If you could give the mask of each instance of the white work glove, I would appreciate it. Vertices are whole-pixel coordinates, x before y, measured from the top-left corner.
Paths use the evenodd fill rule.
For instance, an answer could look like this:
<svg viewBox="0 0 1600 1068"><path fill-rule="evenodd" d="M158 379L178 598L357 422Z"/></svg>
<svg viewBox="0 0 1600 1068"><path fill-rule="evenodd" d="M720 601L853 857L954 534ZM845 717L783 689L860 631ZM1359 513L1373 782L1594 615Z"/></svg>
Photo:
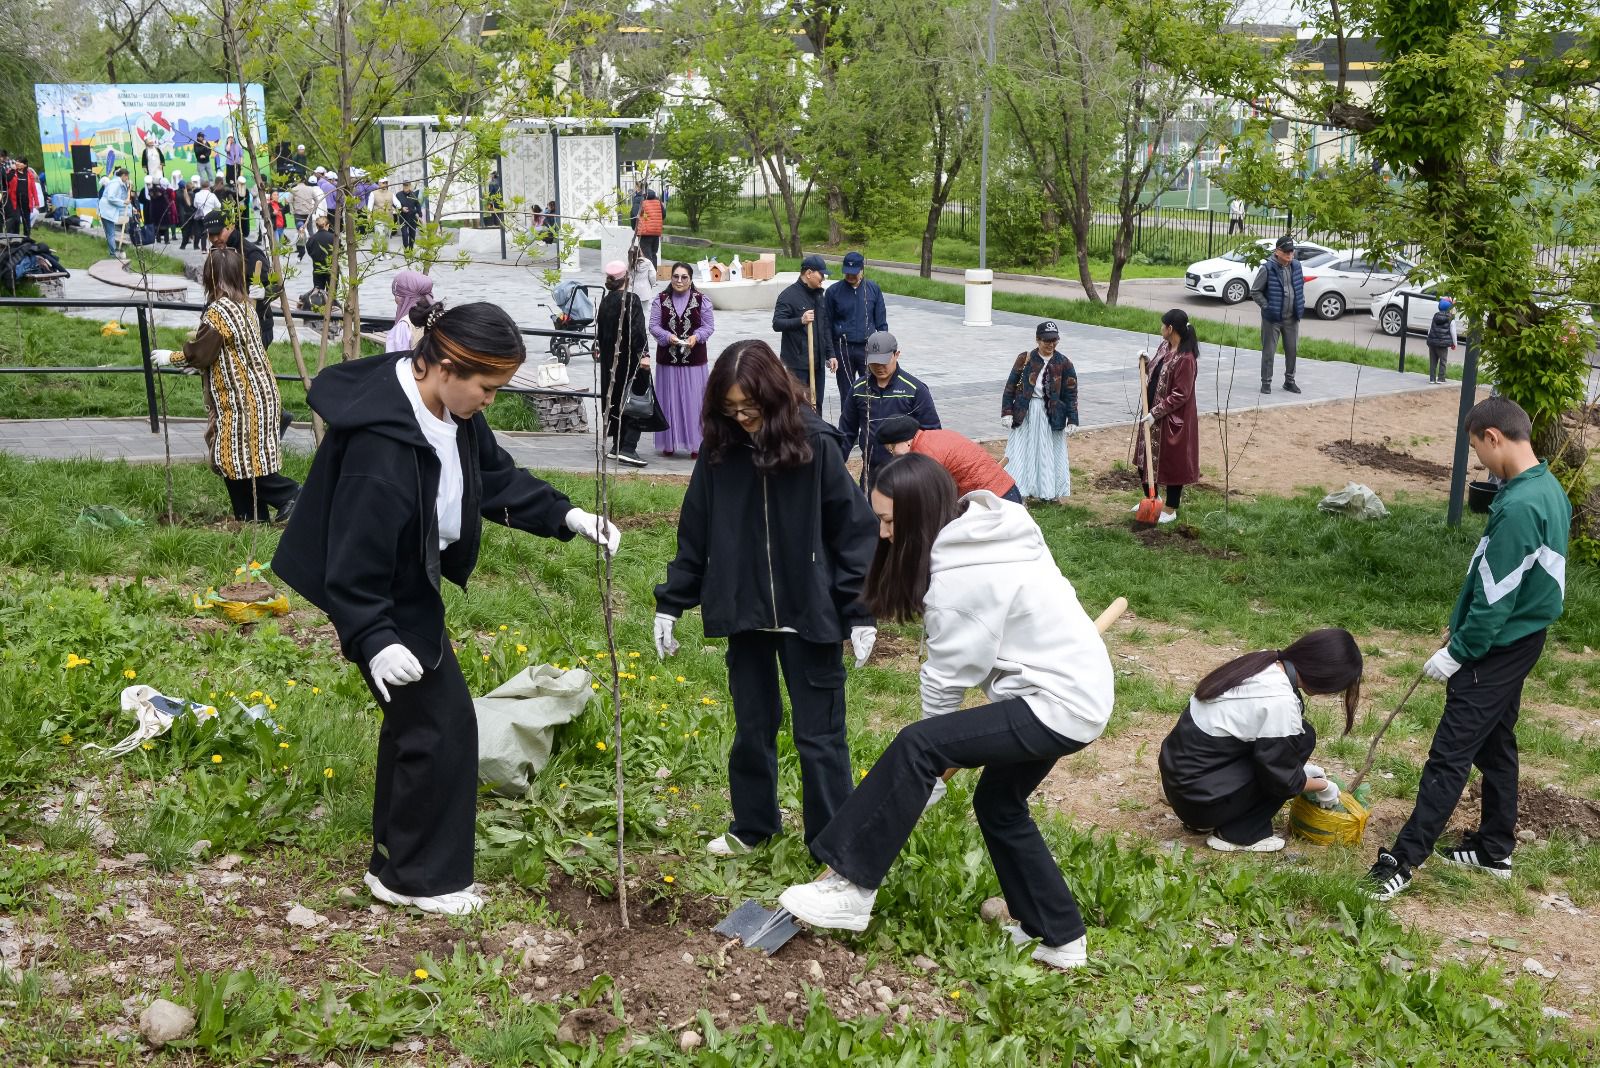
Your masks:
<svg viewBox="0 0 1600 1068"><path fill-rule="evenodd" d="M1325 809L1334 809L1338 807L1340 798L1340 789L1336 783L1329 781L1327 786L1322 790L1312 793L1311 797L1318 806Z"/></svg>
<svg viewBox="0 0 1600 1068"><path fill-rule="evenodd" d="M565 525L576 534L596 544L603 546L608 558L615 555L620 545L620 532L614 524L602 523L600 517L578 508L572 508L565 517Z"/></svg>
<svg viewBox="0 0 1600 1068"><path fill-rule="evenodd" d="M1447 681L1458 671L1461 666L1448 651L1448 646L1439 650L1429 658L1424 667L1424 672L1428 677L1442 682Z"/></svg>
<svg viewBox="0 0 1600 1068"><path fill-rule="evenodd" d="M1011 428L1013 425L1013 417L1009 414L1004 414L1001 418L1002 425L1007 428Z"/></svg>
<svg viewBox="0 0 1600 1068"><path fill-rule="evenodd" d="M1065 435L1069 437L1077 432L1082 428L1077 424L1069 423L1064 426L1063 431Z"/></svg>
<svg viewBox="0 0 1600 1068"><path fill-rule="evenodd" d="M421 680L423 676L423 668L413 653L402 644L396 643L387 646L378 652L369 662L369 670L375 686L386 702L391 699L388 686L398 687Z"/></svg>
<svg viewBox="0 0 1600 1068"><path fill-rule="evenodd" d="M1325 770L1321 767L1312 763L1308 763L1304 765L1304 773L1308 779L1321 778L1327 778Z"/></svg>
<svg viewBox="0 0 1600 1068"><path fill-rule="evenodd" d="M850 638L853 651L856 658L856 668L862 668L867 663L875 646L877 631L876 626L857 626L851 628Z"/></svg>
<svg viewBox="0 0 1600 1068"><path fill-rule="evenodd" d="M1145 425L1153 424L1154 420L1153 414L1147 411L1139 420L1140 424Z"/></svg>
<svg viewBox="0 0 1600 1068"><path fill-rule="evenodd" d="M166 349L153 349L151 352L151 360L154 365L170 365L178 362L176 350Z"/></svg>
<svg viewBox="0 0 1600 1068"><path fill-rule="evenodd" d="M249 287L248 295L251 300L259 301L266 299L266 291L264 287L260 285L253 285Z"/></svg>
<svg viewBox="0 0 1600 1068"><path fill-rule="evenodd" d="M677 621L675 617L658 612L655 616L654 627L654 640L658 658L664 659L677 653L680 647L674 636L674 628Z"/></svg>

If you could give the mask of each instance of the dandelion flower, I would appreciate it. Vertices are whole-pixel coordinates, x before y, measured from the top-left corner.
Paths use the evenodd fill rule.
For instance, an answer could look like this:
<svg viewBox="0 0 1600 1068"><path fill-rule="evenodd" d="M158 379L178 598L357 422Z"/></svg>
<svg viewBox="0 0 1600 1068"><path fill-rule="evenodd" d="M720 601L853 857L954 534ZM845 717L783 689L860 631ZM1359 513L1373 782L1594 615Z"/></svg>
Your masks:
<svg viewBox="0 0 1600 1068"><path fill-rule="evenodd" d="M507 625L501 624L503 625L499 625L498 630L501 632L505 632L509 629Z"/></svg>
<svg viewBox="0 0 1600 1068"><path fill-rule="evenodd" d="M320 695L321 692L319 687L313 686L311 690L313 695Z"/></svg>
<svg viewBox="0 0 1600 1068"><path fill-rule="evenodd" d="M334 769L326 766L323 773L326 779L332 779L334 775Z"/></svg>
<svg viewBox="0 0 1600 1068"><path fill-rule="evenodd" d="M426 969L420 968L414 969L413 976L419 980L427 980L429 977L429 973Z"/></svg>
<svg viewBox="0 0 1600 1068"><path fill-rule="evenodd" d="M90 659L80 657L70 652L66 661L66 668L70 670L79 667L88 665L92 662Z"/></svg>
<svg viewBox="0 0 1600 1068"><path fill-rule="evenodd" d="M60 744L65 745L71 745L74 736L69 733L63 733L60 737Z"/></svg>
<svg viewBox="0 0 1600 1068"><path fill-rule="evenodd" d="M694 811L701 811L701 805L697 803L693 803L690 808Z"/></svg>
<svg viewBox="0 0 1600 1068"><path fill-rule="evenodd" d="M710 706L715 704L714 700L708 697L703 697L701 700L702 705Z"/></svg>
<svg viewBox="0 0 1600 1068"><path fill-rule="evenodd" d="M564 790L568 788L568 783L563 782L559 784L558 788Z"/></svg>
<svg viewBox="0 0 1600 1068"><path fill-rule="evenodd" d="M659 676L654 675L647 676L649 681L657 681Z"/></svg>
<svg viewBox="0 0 1600 1068"><path fill-rule="evenodd" d="M210 761L214 764L218 764L222 763L223 759L220 754L213 754Z"/></svg>
<svg viewBox="0 0 1600 1068"><path fill-rule="evenodd" d="M671 794L676 795L680 793L680 789L676 786L669 786L667 791Z"/></svg>
<svg viewBox="0 0 1600 1068"><path fill-rule="evenodd" d="M259 690L254 690L249 695L249 699L259 699L264 696L263 692Z"/></svg>
<svg viewBox="0 0 1600 1068"><path fill-rule="evenodd" d="M152 743L147 741L141 744L141 748L146 751L152 751L155 747Z"/></svg>
<svg viewBox="0 0 1600 1068"><path fill-rule="evenodd" d="M961 996L961 991L959 989L950 991L950 998L954 1000L959 1000Z"/></svg>
<svg viewBox="0 0 1600 1068"><path fill-rule="evenodd" d="M290 748L289 742L280 742L278 747L281 749L286 749Z"/></svg>
<svg viewBox="0 0 1600 1068"><path fill-rule="evenodd" d="M630 651L627 655L629 659L636 659L640 658L640 654L634 651Z"/></svg>
<svg viewBox="0 0 1600 1068"><path fill-rule="evenodd" d="M285 682L287 687L292 688L297 685L297 681L293 679L286 679Z"/></svg>
<svg viewBox="0 0 1600 1068"><path fill-rule="evenodd" d="M669 874L662 877L664 883L671 884L675 882L675 877Z"/></svg>
<svg viewBox="0 0 1600 1068"><path fill-rule="evenodd" d="M686 676L678 675L675 681L681 684L687 682Z"/></svg>
<svg viewBox="0 0 1600 1068"><path fill-rule="evenodd" d="M591 682L591 690L599 690L601 685L597 682Z"/></svg>
<svg viewBox="0 0 1600 1068"><path fill-rule="evenodd" d="M526 654L528 651L528 647L524 644L519 643L515 647L517 654Z"/></svg>
<svg viewBox="0 0 1600 1068"><path fill-rule="evenodd" d="M605 751L607 748L606 742L600 741L596 743L596 748L601 751Z"/></svg>
<svg viewBox="0 0 1600 1068"><path fill-rule="evenodd" d="M123 670L123 677L130 680L134 679L138 676L136 670L130 668Z"/></svg>
<svg viewBox="0 0 1600 1068"><path fill-rule="evenodd" d="M487 654L482 654L482 662L487 662L490 660L490 656Z"/></svg>

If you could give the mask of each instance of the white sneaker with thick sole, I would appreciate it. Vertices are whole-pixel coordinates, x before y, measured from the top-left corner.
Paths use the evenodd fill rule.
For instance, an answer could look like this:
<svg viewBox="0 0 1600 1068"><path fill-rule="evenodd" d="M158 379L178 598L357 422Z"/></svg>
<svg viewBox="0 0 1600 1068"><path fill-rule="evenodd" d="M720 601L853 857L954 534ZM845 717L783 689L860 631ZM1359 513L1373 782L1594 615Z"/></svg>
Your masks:
<svg viewBox="0 0 1600 1068"><path fill-rule="evenodd" d="M1262 853L1282 851L1285 847L1285 841L1280 837L1273 835L1250 844L1245 845L1228 842L1215 835L1207 837L1207 845L1212 849L1225 852L1236 852L1240 851Z"/></svg>
<svg viewBox="0 0 1600 1068"><path fill-rule="evenodd" d="M797 919L813 927L861 932L868 927L877 892L856 885L836 873L830 873L820 880L791 886L780 895L779 903Z"/></svg>
<svg viewBox="0 0 1600 1068"><path fill-rule="evenodd" d="M707 843L706 851L712 855L720 857L729 857L741 855L750 852L753 847L745 843L730 832L721 835Z"/></svg>
<svg viewBox="0 0 1600 1068"><path fill-rule="evenodd" d="M1176 512L1162 512L1158 518L1158 524L1165 524L1177 521L1178 516Z"/></svg>
<svg viewBox="0 0 1600 1068"><path fill-rule="evenodd" d="M1088 961L1087 954L1087 938L1085 934L1077 939L1059 946L1038 945L1032 955L1033 960L1064 970L1069 970L1086 966ZM1015 945L1025 946L1037 940L1027 935L1018 924L1008 924L1003 928L1011 937Z"/></svg>
<svg viewBox="0 0 1600 1068"><path fill-rule="evenodd" d="M484 904L484 899L470 888L442 895L430 896L415 896L400 894L389 889L376 876L369 872L364 877L364 882L374 897L385 903L400 907L410 906L429 913L445 915L467 915L480 910Z"/></svg>

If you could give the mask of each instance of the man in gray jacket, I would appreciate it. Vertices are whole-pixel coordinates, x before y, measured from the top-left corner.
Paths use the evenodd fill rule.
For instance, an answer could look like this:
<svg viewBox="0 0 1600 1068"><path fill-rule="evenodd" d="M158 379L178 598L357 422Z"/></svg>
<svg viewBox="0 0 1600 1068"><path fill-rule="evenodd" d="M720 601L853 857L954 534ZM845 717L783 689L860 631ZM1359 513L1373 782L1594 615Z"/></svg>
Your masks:
<svg viewBox="0 0 1600 1068"><path fill-rule="evenodd" d="M1261 309L1261 393L1270 394L1278 337L1282 337L1285 358L1283 390L1297 394L1301 392L1295 381L1295 370L1299 323L1305 312L1304 285L1301 265L1295 255L1295 247L1291 237L1284 235L1277 240L1274 250L1258 271L1251 286L1251 296Z"/></svg>

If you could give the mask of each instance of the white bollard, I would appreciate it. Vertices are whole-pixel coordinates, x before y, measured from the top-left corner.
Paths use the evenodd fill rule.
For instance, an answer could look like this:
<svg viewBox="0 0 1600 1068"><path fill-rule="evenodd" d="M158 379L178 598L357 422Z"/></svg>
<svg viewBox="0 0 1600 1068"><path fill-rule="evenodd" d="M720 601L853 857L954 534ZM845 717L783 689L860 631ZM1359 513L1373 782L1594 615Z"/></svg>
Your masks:
<svg viewBox="0 0 1600 1068"><path fill-rule="evenodd" d="M993 271L988 269L975 269L965 270L965 308L963 325L969 327L992 327L993 288Z"/></svg>

